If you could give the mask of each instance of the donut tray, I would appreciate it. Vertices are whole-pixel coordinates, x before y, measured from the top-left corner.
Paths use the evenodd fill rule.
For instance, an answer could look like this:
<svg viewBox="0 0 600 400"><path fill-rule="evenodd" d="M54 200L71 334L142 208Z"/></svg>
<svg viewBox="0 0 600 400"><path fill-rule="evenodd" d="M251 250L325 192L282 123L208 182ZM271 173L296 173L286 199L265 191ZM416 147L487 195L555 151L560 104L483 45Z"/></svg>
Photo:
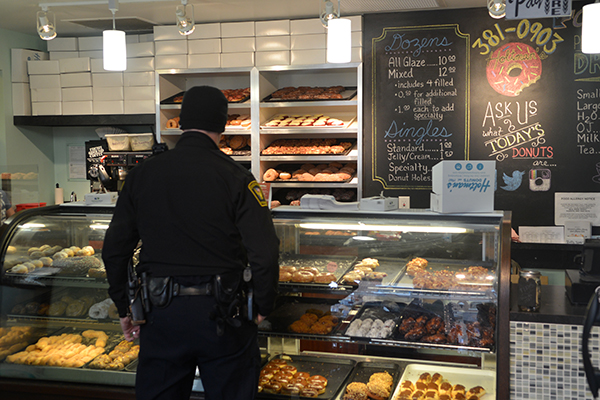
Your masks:
<svg viewBox="0 0 600 400"><path fill-rule="evenodd" d="M376 272L383 272L387 274L381 281L375 280L370 280L362 278L359 284L363 285L367 284L382 287L393 286L393 283L399 280L402 275L405 271L406 266L406 262L404 259L379 257L371 257L378 260L379 266L373 269ZM348 273L353 270L355 265L359 264L361 260L357 260L348 270Z"/></svg>
<svg viewBox="0 0 600 400"><path fill-rule="evenodd" d="M267 318L267 320L259 325L259 331L271 334L280 334L288 337L305 338L314 338L335 336L342 321L342 317L331 312L331 307L339 302L335 299L318 299L318 304L314 298L292 297L281 296L277 300L275 309ZM329 313L339 318L338 324L326 335L311 333L298 333L294 332L289 329L290 325L301 318L310 309L320 310L324 314Z"/></svg>
<svg viewBox="0 0 600 400"><path fill-rule="evenodd" d="M320 272L328 272L333 274L336 278L334 285L321 283L279 282L279 286L280 290L296 291L300 292L312 289L316 289L321 290L329 288L335 289L340 288L348 289L352 286L340 284L340 280L343 276L351 267L356 260L356 257L333 256L290 254L284 254L280 260L280 266L289 265L297 268L306 267L311 267L315 268ZM338 265L334 268L327 265L331 262L335 262Z"/></svg>
<svg viewBox="0 0 600 400"><path fill-rule="evenodd" d="M475 386L481 386L487 391L484 395L480 397L480 400L487 400L496 398L496 377L495 372L474 368L458 367L449 367L438 365L416 364L410 364L407 365L398 381L392 396L389 398L393 399L400 393L401 389L400 384L408 379L414 384L418 379L420 375L426 372L433 374L438 373L442 375L443 379L455 385L460 384L464 386L468 390Z"/></svg>
<svg viewBox="0 0 600 400"><path fill-rule="evenodd" d="M160 104L165 104L171 105L176 104L181 106L182 102L174 102L174 99L179 96L183 96L185 93L185 91L182 91L161 101ZM250 97L251 96L247 96L237 101L229 101L229 103L241 103L247 101Z"/></svg>
<svg viewBox="0 0 600 400"><path fill-rule="evenodd" d="M300 102L315 101L317 102L341 100L344 101L350 100L356 96L357 92L357 87L353 86L351 87L344 87L345 90L341 92L342 98L340 99L289 99L273 98L272 93L264 98L263 98L262 102Z"/></svg>
<svg viewBox="0 0 600 400"><path fill-rule="evenodd" d="M355 360L314 356L294 355L278 355L269 360L278 359L283 359L287 361L287 364L296 367L298 372L306 372L311 375L320 375L328 379L325 393L319 395L315 398L322 399L331 399L337 394L339 390L353 370L356 364ZM257 394L257 398L274 399L307 398L302 396L294 395L274 394L262 392Z"/></svg>
<svg viewBox="0 0 600 400"><path fill-rule="evenodd" d="M354 340L361 341L371 341L372 338L366 335L359 336L357 335L348 335L347 330L353 322L358 320L363 321L368 318L373 319L371 320L379 319L383 321L392 320L393 322L390 333L381 339L386 339L392 336L397 330L398 322L401 318L401 314L406 305L405 303L399 303L388 301L382 302L368 302L361 307L357 309L350 311L349 318L343 321L338 331L344 335L348 336Z"/></svg>
<svg viewBox="0 0 600 400"><path fill-rule="evenodd" d="M393 393L394 389L397 385L402 371L399 364L391 362L370 362L364 361L357 363L354 369L342 386L334 400L339 400L343 399L347 385L353 382L357 382L368 383L371 376L375 373L387 372L392 376L393 380L390 393ZM389 400L394 398L390 395Z"/></svg>
<svg viewBox="0 0 600 400"><path fill-rule="evenodd" d="M308 182L312 184L321 184L342 183L346 183L351 181L356 176L356 172L350 175L350 178L343 180L309 181L302 181L297 178L292 177L288 179L284 179L278 178L274 180L266 182L280 182L284 183L289 182ZM296 171L300 169L302 164L279 164L272 168L278 171L285 172L292 174Z"/></svg>
<svg viewBox="0 0 600 400"><path fill-rule="evenodd" d="M264 156L274 157L291 156L334 156L332 157L346 156L354 149L356 148L356 139L335 139L337 140L334 145L337 145L342 142L346 142L352 144L342 152L333 154L309 153L297 153L293 152L285 153L280 153L272 154L268 152L261 151L261 155ZM265 150L273 146L280 146L278 140L285 140L283 139L277 139L268 145ZM287 144L283 147L294 147ZM294 139L284 139L287 140L296 140ZM303 139L296 139L299 140L305 140Z"/></svg>

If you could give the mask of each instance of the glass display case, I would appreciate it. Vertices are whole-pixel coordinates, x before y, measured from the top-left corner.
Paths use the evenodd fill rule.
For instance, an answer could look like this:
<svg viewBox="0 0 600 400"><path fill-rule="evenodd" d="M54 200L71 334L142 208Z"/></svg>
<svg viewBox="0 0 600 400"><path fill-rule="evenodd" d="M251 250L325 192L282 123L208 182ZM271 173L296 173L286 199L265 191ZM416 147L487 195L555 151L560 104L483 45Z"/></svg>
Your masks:
<svg viewBox="0 0 600 400"><path fill-rule="evenodd" d="M286 362L299 372L305 370L330 380L325 391L316 394L318 398L342 398L351 382L367 383L374 374L391 375L387 398L399 398L406 380L416 384L422 373L441 373L445 382L485 388L485 399L502 398L508 387L508 352L497 351L508 346L508 299L510 226L508 213L445 215L420 210L377 212L341 210L310 210L285 205L272 211L281 247L279 293L275 309L259 327L265 366ZM97 387L121 389L124 397L133 395L136 361L136 342L124 349L117 314L107 294L107 284L101 257L103 238L114 208L108 206L86 206L76 203L17 212L0 231L0 259L2 266L0 293L0 388L18 380L24 393L45 382L58 383L64 395L72 385L78 385L80 394ZM261 375L261 398L281 398L283 392L274 393L265 374ZM118 350L124 353L119 363L101 362L100 356ZM197 378L193 396L202 396L201 380ZM107 399L116 393L105 390ZM104 398L100 390L93 397Z"/></svg>

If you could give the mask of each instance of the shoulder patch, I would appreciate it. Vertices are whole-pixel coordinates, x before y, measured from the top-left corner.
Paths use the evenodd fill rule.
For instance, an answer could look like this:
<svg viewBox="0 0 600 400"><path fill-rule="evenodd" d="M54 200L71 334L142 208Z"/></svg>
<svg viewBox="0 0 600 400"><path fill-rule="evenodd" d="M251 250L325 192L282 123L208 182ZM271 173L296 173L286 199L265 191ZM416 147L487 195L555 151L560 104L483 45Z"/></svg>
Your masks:
<svg viewBox="0 0 600 400"><path fill-rule="evenodd" d="M248 188L256 199L258 203L259 203L261 207L267 207L268 203L266 199L259 184L254 180L249 183Z"/></svg>

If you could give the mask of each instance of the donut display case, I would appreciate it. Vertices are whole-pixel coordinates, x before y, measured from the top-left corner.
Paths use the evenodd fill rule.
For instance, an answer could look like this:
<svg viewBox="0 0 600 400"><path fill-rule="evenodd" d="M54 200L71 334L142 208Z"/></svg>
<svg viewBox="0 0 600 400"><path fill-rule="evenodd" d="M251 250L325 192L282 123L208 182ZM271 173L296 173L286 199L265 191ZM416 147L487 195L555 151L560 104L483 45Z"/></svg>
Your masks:
<svg viewBox="0 0 600 400"><path fill-rule="evenodd" d="M355 259L338 280L326 285L280 283L277 308L259 327L261 334L269 338L269 353L274 354L292 340L299 354L336 353L336 357L354 360L357 364L334 398L371 398L396 400L419 398L452 399L454 385L458 396L481 399L508 398L508 356L498 350L508 347L508 294L510 271L510 214L501 212L481 214L441 214L423 210L370 211L350 210L313 210L282 206L272 211L280 240L282 259L304 259L323 266L340 257ZM308 268L280 263L280 277L301 272L312 273ZM329 329L320 332L323 316L334 322ZM460 377L461 371L470 378Z"/></svg>
<svg viewBox="0 0 600 400"><path fill-rule="evenodd" d="M437 399L447 395L449 385L484 400L508 398L508 355L498 350L508 347L508 301L510 224L509 214L498 212L484 214L442 215L423 210L389 211L310 210L283 205L273 210L273 218L280 243L280 278L275 309L259 327L259 342L263 356L259 398L267 399L313 398L338 400L352 396L399 400L420 388L437 385ZM112 216L113 206L87 206L80 202L20 211L0 231L0 382L20 381L20 393L59 385L62 398L131 398L134 390L138 343L124 343L116 311L107 293L108 286L101 258L104 234ZM201 376L194 380L193 398L203 398ZM432 379L437 372L444 377Z"/></svg>

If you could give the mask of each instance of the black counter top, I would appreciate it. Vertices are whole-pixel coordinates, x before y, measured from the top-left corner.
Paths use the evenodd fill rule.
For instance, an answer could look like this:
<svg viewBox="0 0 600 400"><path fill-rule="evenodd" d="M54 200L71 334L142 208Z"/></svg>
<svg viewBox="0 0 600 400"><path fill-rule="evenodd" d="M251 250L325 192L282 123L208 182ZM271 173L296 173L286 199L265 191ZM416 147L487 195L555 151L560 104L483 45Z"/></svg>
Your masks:
<svg viewBox="0 0 600 400"><path fill-rule="evenodd" d="M511 291L510 321L562 324L567 325L583 325L586 309L586 305L573 305L570 301L566 293L566 289L564 286L546 285L542 285L540 312L519 312L517 302L517 285L512 283Z"/></svg>

